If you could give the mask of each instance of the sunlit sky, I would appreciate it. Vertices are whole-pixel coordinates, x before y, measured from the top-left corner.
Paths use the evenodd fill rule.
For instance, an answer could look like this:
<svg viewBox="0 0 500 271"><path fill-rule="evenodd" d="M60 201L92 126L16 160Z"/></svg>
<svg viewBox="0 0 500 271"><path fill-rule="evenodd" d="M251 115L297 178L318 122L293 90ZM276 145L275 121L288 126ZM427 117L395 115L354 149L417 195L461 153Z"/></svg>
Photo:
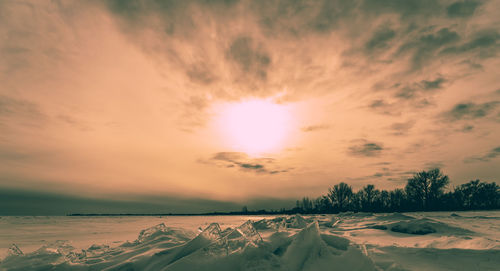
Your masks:
<svg viewBox="0 0 500 271"><path fill-rule="evenodd" d="M169 200L167 211L225 210L264 201L274 208L303 196L315 197L325 193L329 187L343 180L356 189L370 183L382 189L401 188L415 171L439 167L449 176L452 186L476 179L499 182L500 166L500 1L371 0L295 1L47 1L6 1L0 1L0 189L5 196L1 204L14 210L21 199L41 196L116 201L153 202L160 205ZM186 204L176 209L180 201Z"/></svg>

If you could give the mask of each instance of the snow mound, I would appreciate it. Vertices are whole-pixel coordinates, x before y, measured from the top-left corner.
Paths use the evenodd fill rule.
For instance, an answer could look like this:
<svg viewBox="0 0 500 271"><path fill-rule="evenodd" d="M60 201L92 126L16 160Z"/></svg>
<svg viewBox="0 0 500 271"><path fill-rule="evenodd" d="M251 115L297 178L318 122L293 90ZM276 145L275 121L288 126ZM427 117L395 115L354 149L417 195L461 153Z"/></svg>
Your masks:
<svg viewBox="0 0 500 271"><path fill-rule="evenodd" d="M417 235L424 235L428 234L437 233L443 235L458 235L471 234L472 232L468 230L461 228L449 225L445 223L425 218L415 219L405 221L401 221L388 224L385 224L370 226L374 229L385 230L389 229L390 231L394 232Z"/></svg>
<svg viewBox="0 0 500 271"><path fill-rule="evenodd" d="M65 256L71 256L74 248L66 241L59 240L53 243L48 244L31 253L23 254L21 250L15 245L10 247L8 256L0 264L0 270L51 270L51 266L67 263L69 258Z"/></svg>
<svg viewBox="0 0 500 271"><path fill-rule="evenodd" d="M392 213L388 214L379 215L374 219L381 221L393 221L406 220L410 220L415 219L414 217L399 213Z"/></svg>
<svg viewBox="0 0 500 271"><path fill-rule="evenodd" d="M330 244L339 245L346 251L339 255L335 255L320 234L318 222L313 222L296 235L281 259L286 270L329 270L333 267L338 270L376 270L374 264L369 258L362 254L361 250L355 247L348 246L348 241L340 237L337 239L328 240Z"/></svg>
<svg viewBox="0 0 500 271"><path fill-rule="evenodd" d="M363 218L372 217L373 215L373 213L360 212L356 212L348 211L347 212L343 212L338 214L337 216L340 218L357 218L361 219Z"/></svg>

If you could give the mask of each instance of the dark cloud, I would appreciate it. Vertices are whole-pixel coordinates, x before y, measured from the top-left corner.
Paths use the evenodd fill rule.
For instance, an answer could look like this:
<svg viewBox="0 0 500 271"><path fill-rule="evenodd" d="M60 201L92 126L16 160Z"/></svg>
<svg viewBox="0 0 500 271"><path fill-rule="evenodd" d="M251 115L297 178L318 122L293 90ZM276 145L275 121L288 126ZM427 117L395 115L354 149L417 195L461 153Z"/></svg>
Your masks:
<svg viewBox="0 0 500 271"><path fill-rule="evenodd" d="M430 91L434 90L441 89L443 88L442 84L447 81L442 77L439 77L434 80L423 80L419 82L407 85L403 87L396 93L396 97L404 99L412 99L420 96L420 94Z"/></svg>
<svg viewBox="0 0 500 271"><path fill-rule="evenodd" d="M396 35L396 33L394 30L387 26L383 26L375 31L375 32L371 38L365 45L366 52L367 51L371 53L373 50L380 49L384 49L389 47L389 46L388 42L392 40Z"/></svg>
<svg viewBox="0 0 500 271"><path fill-rule="evenodd" d="M493 102L488 102L480 104L472 103L461 103L454 106L450 111L443 113L444 118L452 121L465 120L470 120L474 119L483 118L490 114L500 105L500 101L491 101Z"/></svg>
<svg viewBox="0 0 500 271"><path fill-rule="evenodd" d="M459 130L462 132L469 132L473 131L474 127L473 125L465 125Z"/></svg>
<svg viewBox="0 0 500 271"><path fill-rule="evenodd" d="M485 154L480 156L474 156L468 157L465 159L464 160L465 163L480 162L488 162L495 158L500 156L500 146L497 147L492 149L492 150Z"/></svg>
<svg viewBox="0 0 500 271"><path fill-rule="evenodd" d="M350 17L357 5L356 1L340 0L333 1L327 0L305 1L294 1L280 0L276 1L259 0L255 1L250 1L251 8L258 18L261 27L266 34L274 36L287 36L300 37L314 33L328 33L332 30L337 28L342 21Z"/></svg>
<svg viewBox="0 0 500 271"><path fill-rule="evenodd" d="M436 168L441 169L446 165L441 161L438 161L434 162L428 162L424 164L424 167L427 169L434 169Z"/></svg>
<svg viewBox="0 0 500 271"><path fill-rule="evenodd" d="M139 25L145 22L148 17L154 16L164 21L164 32L168 34L172 34L181 30L185 31L186 30L185 26L193 26L193 22L189 16L183 16L189 7L191 1L184 1L166 0L162 1L150 0L110 0L106 2L110 11L115 14L118 15L129 23L129 26Z"/></svg>
<svg viewBox="0 0 500 271"><path fill-rule="evenodd" d="M220 152L213 155L212 158L206 161L204 160L200 160L201 163L212 164L222 167L231 168L237 168L243 171L252 172L259 174L275 174L287 172L291 169L282 169L275 163L275 159L271 158L250 158L247 154L239 152Z"/></svg>
<svg viewBox="0 0 500 271"><path fill-rule="evenodd" d="M450 46L444 49L440 52L442 55L449 54L460 54L477 51L479 53L479 57L486 58L495 56L499 48L498 42L500 39L500 35L497 30L484 30L474 34L472 39L460 45Z"/></svg>
<svg viewBox="0 0 500 271"><path fill-rule="evenodd" d="M447 7L447 12L448 16L453 17L468 17L474 14L474 13L476 9L480 4L480 2L476 1L467 0L463 1L458 1L452 4Z"/></svg>
<svg viewBox="0 0 500 271"><path fill-rule="evenodd" d="M370 157L375 157L380 156L380 155L384 149L382 145L378 143L372 142L370 142L366 140L357 140L358 143L349 147L349 149L348 153L353 156Z"/></svg>
<svg viewBox="0 0 500 271"><path fill-rule="evenodd" d="M391 131L392 129L392 134L397 136L406 135L413 126L415 125L416 121L412 120L409 120L411 121L394 123L389 127Z"/></svg>
<svg viewBox="0 0 500 271"><path fill-rule="evenodd" d="M374 13L378 14L385 13L395 13L401 15L401 18L406 20L410 19L415 16L430 16L437 15L441 12L442 8L441 4L436 0L407 0L403 1L395 0L363 0L362 3L362 8L368 13Z"/></svg>
<svg viewBox="0 0 500 271"><path fill-rule="evenodd" d="M372 108L377 108L384 107L388 104L384 101L385 100L380 99L376 100L372 101L372 102L369 106Z"/></svg>
<svg viewBox="0 0 500 271"><path fill-rule="evenodd" d="M271 63L271 59L268 53L267 54L261 45L257 45L250 37L239 37L234 40L231 44L226 53L228 58L236 63L239 67L243 73L243 77L249 77L246 79L251 79L256 78L262 80L267 80L267 70Z"/></svg>
<svg viewBox="0 0 500 271"><path fill-rule="evenodd" d="M208 85L214 82L217 78L211 71L209 67L206 63L201 62L201 63L194 64L189 67L186 73L190 80L193 82L204 85Z"/></svg>
<svg viewBox="0 0 500 271"><path fill-rule="evenodd" d="M411 60L412 69L415 70L422 68L425 63L432 60L438 50L444 47L449 45L460 41L461 39L460 35L456 32L447 28L442 28L437 31L433 33L425 34L418 36L415 40L410 40L404 44L400 46L396 55L396 56L409 53L412 55Z"/></svg>
<svg viewBox="0 0 500 271"><path fill-rule="evenodd" d="M312 126L307 126L300 129L304 132L311 132L316 131L329 129L331 127L328 125L310 125Z"/></svg>
<svg viewBox="0 0 500 271"><path fill-rule="evenodd" d="M154 55L155 59L166 60L173 68L173 72L180 71L193 83L186 86L188 90L209 91L216 98L233 99L251 95L270 96L286 87L290 93L304 89L317 89L315 82L327 85L330 78L324 78L325 72L311 72L331 70L330 65L320 62L313 52L283 55L278 45L296 42L305 45L311 36L322 44L333 36L327 34L335 31L335 35L342 44L338 46L343 53L341 61L346 63L355 57L363 57L355 63L365 63L359 68L364 71L375 64L389 64L409 60L409 73L419 71L437 59L439 53L450 58L476 48L483 48L481 54L486 54L496 41L495 31L487 31L483 34L471 33L463 37L458 26L460 18L453 19L454 24L443 23L441 27L430 17L439 17L450 21L446 12L462 16L479 5L474 1L464 1L443 5L439 0L330 0L296 1L279 0L275 1L258 0L252 1L200 1L109 0L107 6L111 13L127 23L122 29L129 34L133 42L141 41L138 46L147 47L145 51ZM415 92L422 90L440 89L443 82L438 79L421 82L423 86L400 86L398 98L411 99L416 97ZM146 41L136 34L146 29L163 42L157 43ZM238 25L242 16L249 21L237 31L227 25ZM208 20L212 23L214 32L208 31L205 24ZM286 60L286 76L282 72L281 60ZM424 108L426 103L417 103L415 107ZM219 65L222 56L227 63ZM198 88L211 85L210 90ZM384 49L391 53L381 54Z"/></svg>
<svg viewBox="0 0 500 271"><path fill-rule="evenodd" d="M421 85L422 89L427 90L438 89L442 88L442 84L446 81L444 78L440 77L432 81L423 80L421 81Z"/></svg>
<svg viewBox="0 0 500 271"><path fill-rule="evenodd" d="M392 103L388 103L388 102L382 99L376 99L371 102L368 106L370 109L380 114L393 116L398 115L401 113L399 109L397 104Z"/></svg>
<svg viewBox="0 0 500 271"><path fill-rule="evenodd" d="M59 193L52 193L40 191L6 188L2 187L0 190L0 215L63 215L75 213L95 213L99 214L122 213L156 214L161 213L198 213L218 211L236 211L241 210L241 204L230 202L212 200L200 198L184 198L169 196L135 196L127 195L126 200L114 199L111 196L106 199L92 198Z"/></svg>

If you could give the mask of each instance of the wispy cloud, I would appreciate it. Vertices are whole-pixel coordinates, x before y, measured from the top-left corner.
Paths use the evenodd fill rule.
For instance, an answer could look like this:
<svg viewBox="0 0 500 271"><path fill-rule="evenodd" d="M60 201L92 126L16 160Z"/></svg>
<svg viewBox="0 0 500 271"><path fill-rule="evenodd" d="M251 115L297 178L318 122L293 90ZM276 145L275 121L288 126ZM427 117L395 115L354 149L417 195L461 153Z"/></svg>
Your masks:
<svg viewBox="0 0 500 271"><path fill-rule="evenodd" d="M272 158L250 158L247 154L239 152L220 152L213 155L210 159L206 160L199 160L199 162L207 164L212 164L220 167L233 168L237 168L242 171L251 172L259 174L274 174L283 173L287 172L291 170L290 168L286 169L282 169L276 164L276 160Z"/></svg>
<svg viewBox="0 0 500 271"><path fill-rule="evenodd" d="M408 133L415 124L417 122L414 120L410 120L406 122L400 122L394 123L388 128L393 131L392 132L393 135L401 136L403 135L407 135Z"/></svg>
<svg viewBox="0 0 500 271"><path fill-rule="evenodd" d="M479 103L479 104L471 102L465 103L456 104L452 109L442 114L447 120L453 121L466 120L470 120L482 118L486 117L495 111L499 107L500 103L499 101L490 101L492 102Z"/></svg>
<svg viewBox="0 0 500 271"><path fill-rule="evenodd" d="M465 158L464 161L465 163L482 162L488 162L500 156L500 146L495 148L494 148L487 153L483 155L477 156L473 156Z"/></svg>
<svg viewBox="0 0 500 271"><path fill-rule="evenodd" d="M472 16L477 8L481 3L478 1L468 0L464 0L466 1L458 1L451 4L447 7L447 10L448 16L453 17L467 17Z"/></svg>
<svg viewBox="0 0 500 271"><path fill-rule="evenodd" d="M366 157L375 157L380 156L384 148L382 144L366 140L362 139L364 140L357 140L355 144L350 146L348 149L348 153L353 156Z"/></svg>

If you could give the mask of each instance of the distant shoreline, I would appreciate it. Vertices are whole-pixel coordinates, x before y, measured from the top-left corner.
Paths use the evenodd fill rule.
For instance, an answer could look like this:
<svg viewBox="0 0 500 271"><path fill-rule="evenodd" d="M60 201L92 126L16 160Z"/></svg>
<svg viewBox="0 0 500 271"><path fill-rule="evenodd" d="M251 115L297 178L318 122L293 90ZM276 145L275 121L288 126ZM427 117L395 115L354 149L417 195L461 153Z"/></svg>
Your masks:
<svg viewBox="0 0 500 271"><path fill-rule="evenodd" d="M122 214L82 214L78 213L72 214L68 214L65 216L226 216L249 215L282 215L299 214L295 212L291 213L285 212L286 213L280 212L224 212L213 212L211 213L172 213L150 214L133 214L135 213L127 214L128 213Z"/></svg>
<svg viewBox="0 0 500 271"><path fill-rule="evenodd" d="M352 211L336 213L314 213L289 211L285 212L258 211L250 212L222 212L200 213L178 213L140 214L131 213L117 214L95 214L91 213L87 214L76 213L72 214L68 214L65 216L81 216L85 217L102 216L230 216L253 215L292 215L296 214L307 215L319 215L334 214L357 213L368 213L372 214L379 213L404 213L425 212L423 213L432 212L481 212L496 211L500 211L500 209L491 209L489 210L480 209L476 210L453 210L431 211L414 211L392 212L352 212Z"/></svg>

